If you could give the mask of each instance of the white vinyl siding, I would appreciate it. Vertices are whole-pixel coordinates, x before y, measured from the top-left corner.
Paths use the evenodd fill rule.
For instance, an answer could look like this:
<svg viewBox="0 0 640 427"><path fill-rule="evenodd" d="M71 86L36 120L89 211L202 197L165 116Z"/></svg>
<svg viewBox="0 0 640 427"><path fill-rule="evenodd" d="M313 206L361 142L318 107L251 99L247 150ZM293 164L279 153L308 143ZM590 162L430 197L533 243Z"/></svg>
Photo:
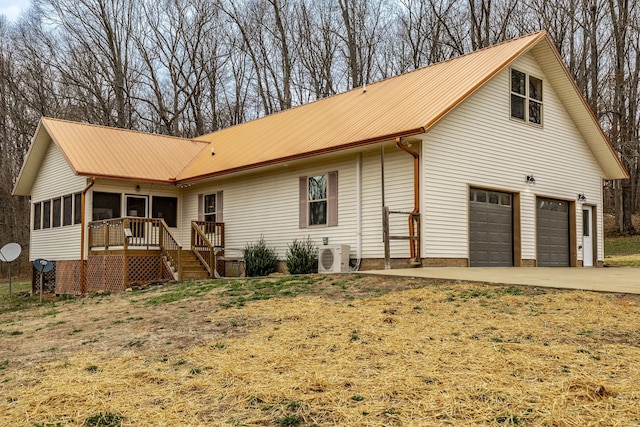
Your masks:
<svg viewBox="0 0 640 427"><path fill-rule="evenodd" d="M80 260L80 241L81 231L80 224L37 230L33 230L33 203L40 202L79 192L86 186L87 181L85 177L76 176L63 155L56 145L51 142L37 177L34 183L31 195L32 206L31 211L32 216L29 255L31 261L40 258L52 260Z"/></svg>
<svg viewBox="0 0 640 427"><path fill-rule="evenodd" d="M309 236L320 247L324 236L329 238L329 244L349 244L351 258L355 258L357 253L356 206L356 154L336 155L330 160L303 161L287 167L281 166L262 173L252 173L230 179L219 179L185 189L182 228L182 240L188 243L190 234L190 222L198 217L198 194L224 191L225 247L241 249L263 236L268 246L276 249L281 260L285 258L288 245L295 239L301 239ZM299 177L323 174L329 170L338 172L338 225L333 227L299 229ZM365 152L362 156L362 192L363 258L383 258L380 159L380 148ZM391 208L399 210L412 209L413 197L413 180L412 157L389 144L386 151L385 170L387 176L387 202ZM408 242L393 242L392 257L408 257ZM408 233L405 218L398 227L403 229L404 235Z"/></svg>
<svg viewBox="0 0 640 427"><path fill-rule="evenodd" d="M427 215L423 217L423 257L468 258L468 186L499 189L521 194L522 259L536 259L535 222L535 195L576 201L578 193L586 193L588 203L597 204L598 249L596 258L603 261L602 214L602 171L551 86L545 81L544 74L531 54L525 54L512 64L513 68L542 78L544 86L544 127L530 126L510 119L509 102L510 69L505 69L447 116L424 136L422 156L424 174L423 201L422 206ZM527 174L532 174L537 182L529 186L525 181ZM582 214L577 215L577 229L582 230ZM576 202L576 210L582 210L581 204ZM582 253L578 250L578 259L582 259Z"/></svg>
<svg viewBox="0 0 640 427"><path fill-rule="evenodd" d="M363 258L384 258L384 249L382 223L382 186L380 148L363 156L363 185L362 198L363 206L362 210L363 214L362 222L363 226ZM385 204L390 210L408 212L412 211L414 198L413 189L413 157L397 148L395 144L385 145L384 163L385 185ZM390 235L395 236L408 235L408 215L391 215L390 220ZM390 243L391 258L406 258L410 257L408 241L395 240ZM419 147L413 145L412 149L419 151Z"/></svg>

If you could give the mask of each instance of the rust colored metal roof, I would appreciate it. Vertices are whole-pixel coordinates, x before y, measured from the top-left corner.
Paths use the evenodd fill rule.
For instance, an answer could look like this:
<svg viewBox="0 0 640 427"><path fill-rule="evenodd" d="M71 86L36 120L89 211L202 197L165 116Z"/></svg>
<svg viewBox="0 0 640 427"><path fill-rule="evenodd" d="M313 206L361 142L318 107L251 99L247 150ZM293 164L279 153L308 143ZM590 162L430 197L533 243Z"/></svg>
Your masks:
<svg viewBox="0 0 640 427"><path fill-rule="evenodd" d="M178 174L207 144L203 142L167 136L47 118L42 118L26 160L32 156L43 158L50 141L54 142L60 149L71 167L77 175L95 176L146 181L172 182ZM24 176L29 182L35 179L35 175L30 177ZM27 173L26 162L21 175Z"/></svg>
<svg viewBox="0 0 640 427"><path fill-rule="evenodd" d="M210 148L204 151L178 176L178 180L187 180L255 167L279 161L347 148L396 137L422 133L459 104L483 84L538 41L546 36L546 32L539 32L372 84L367 86L365 91L360 88L225 129L197 138L211 144Z"/></svg>
<svg viewBox="0 0 640 427"><path fill-rule="evenodd" d="M547 33L542 31L372 84L364 90L360 88L228 128L191 140L43 118L36 134L13 194L28 195L50 140L57 144L76 173L82 175L165 182L187 182L286 161L383 141L402 136L418 135L425 132L518 57L529 50L535 56L601 167L607 179L626 178L628 174L576 86Z"/></svg>

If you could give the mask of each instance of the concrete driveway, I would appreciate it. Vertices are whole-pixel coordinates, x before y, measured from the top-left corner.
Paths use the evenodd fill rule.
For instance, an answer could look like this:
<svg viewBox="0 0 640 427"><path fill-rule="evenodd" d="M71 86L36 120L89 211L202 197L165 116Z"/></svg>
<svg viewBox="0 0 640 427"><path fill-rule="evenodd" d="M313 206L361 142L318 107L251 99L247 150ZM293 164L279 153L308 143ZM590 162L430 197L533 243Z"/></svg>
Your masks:
<svg viewBox="0 0 640 427"><path fill-rule="evenodd" d="M483 282L501 284L528 285L544 287L574 289L621 293L640 294L640 268L546 268L542 267L530 268L482 268L478 267L464 268L415 268L384 270L363 271L364 274L443 279Z"/></svg>

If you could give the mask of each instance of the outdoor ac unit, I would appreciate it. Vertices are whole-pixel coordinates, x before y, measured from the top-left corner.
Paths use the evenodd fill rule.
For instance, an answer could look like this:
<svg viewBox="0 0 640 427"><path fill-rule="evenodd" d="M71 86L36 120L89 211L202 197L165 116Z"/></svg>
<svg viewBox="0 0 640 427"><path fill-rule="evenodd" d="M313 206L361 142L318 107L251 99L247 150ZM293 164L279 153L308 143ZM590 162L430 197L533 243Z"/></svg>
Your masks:
<svg viewBox="0 0 640 427"><path fill-rule="evenodd" d="M319 248L318 259L318 273L345 273L350 271L349 260L350 245L324 245Z"/></svg>

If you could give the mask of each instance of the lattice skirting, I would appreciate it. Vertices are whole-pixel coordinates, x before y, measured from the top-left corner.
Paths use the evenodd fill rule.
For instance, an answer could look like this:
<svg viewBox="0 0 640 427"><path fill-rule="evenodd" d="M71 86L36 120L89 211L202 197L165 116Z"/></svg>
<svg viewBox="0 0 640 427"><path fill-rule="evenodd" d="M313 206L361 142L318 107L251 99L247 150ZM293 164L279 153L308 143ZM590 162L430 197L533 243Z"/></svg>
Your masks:
<svg viewBox="0 0 640 427"><path fill-rule="evenodd" d="M57 261L55 270L56 274L55 281L55 294L69 294L76 295L80 294L80 260L72 260L70 261Z"/></svg>
<svg viewBox="0 0 640 427"><path fill-rule="evenodd" d="M56 279L57 263L53 261L54 267L52 271L46 273L42 273L42 278L41 273L37 272L33 266L32 269L32 287L31 291L34 295L40 292L41 278L44 283L43 292L46 293L53 293L55 289L56 285Z"/></svg>
<svg viewBox="0 0 640 427"><path fill-rule="evenodd" d="M90 256L85 263L85 283L84 292L89 293L102 291L109 292L122 292L128 287L135 284L145 284L160 280L173 280L174 276L169 266L164 258L159 256L135 256L115 255L101 256ZM56 261L54 270L44 274L44 292L78 295L81 293L80 278L80 260L71 260L69 261ZM39 292L40 276L34 269L32 279L32 292Z"/></svg>
<svg viewBox="0 0 640 427"><path fill-rule="evenodd" d="M139 256L109 255L107 256L90 256L86 274L86 282L85 291L90 293L99 291L118 292L124 291L128 287L135 284L147 284L156 281L166 279L174 279L171 271L162 257L158 256Z"/></svg>
<svg viewBox="0 0 640 427"><path fill-rule="evenodd" d="M124 272L125 260L125 255L111 255L109 256L89 256L85 270L85 292L91 293L94 292L120 292L125 290L125 276Z"/></svg>

